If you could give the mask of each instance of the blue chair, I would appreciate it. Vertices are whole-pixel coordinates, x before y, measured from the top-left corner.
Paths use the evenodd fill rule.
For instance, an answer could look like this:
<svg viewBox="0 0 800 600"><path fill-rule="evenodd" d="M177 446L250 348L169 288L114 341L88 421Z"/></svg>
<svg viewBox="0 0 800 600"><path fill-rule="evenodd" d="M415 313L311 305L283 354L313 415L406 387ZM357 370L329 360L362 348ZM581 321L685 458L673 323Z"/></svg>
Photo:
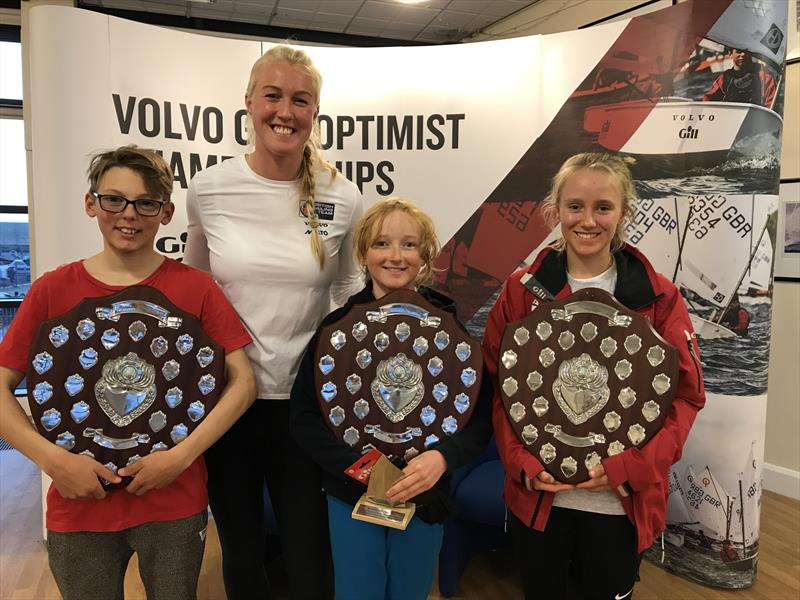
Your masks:
<svg viewBox="0 0 800 600"><path fill-rule="evenodd" d="M470 560L478 553L497 549L510 544L510 535L505 531L506 511L502 498L504 470L498 454L494 437L486 449L470 463L454 472L451 487L451 497L457 508L456 515L445 521L443 542L439 557L439 589L442 596L451 597L457 592L459 580Z"/></svg>

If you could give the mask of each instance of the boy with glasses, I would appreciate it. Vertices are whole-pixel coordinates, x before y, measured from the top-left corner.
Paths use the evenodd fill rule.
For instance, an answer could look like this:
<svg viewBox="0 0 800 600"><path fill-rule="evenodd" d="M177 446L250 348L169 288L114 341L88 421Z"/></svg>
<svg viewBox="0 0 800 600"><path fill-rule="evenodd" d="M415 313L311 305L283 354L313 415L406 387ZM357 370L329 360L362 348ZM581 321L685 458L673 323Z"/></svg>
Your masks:
<svg viewBox="0 0 800 600"><path fill-rule="evenodd" d="M48 554L51 569L64 600L95 598L122 600L124 575L131 555L136 551L148 599L194 599L204 548L207 517L206 470L201 454L238 419L255 399L255 383L244 348L251 340L226 298L209 275L158 254L152 246L160 225L170 223L175 207L170 201L174 176L161 156L150 150L126 146L93 156L88 172L90 187L84 202L85 213L98 221L104 249L95 256L61 266L35 280L0 346L0 434L52 478L47 504ZM33 427L12 393L27 370L32 404L37 430ZM217 370L185 385L183 377L212 368ZM77 327L68 320L78 314Z"/></svg>

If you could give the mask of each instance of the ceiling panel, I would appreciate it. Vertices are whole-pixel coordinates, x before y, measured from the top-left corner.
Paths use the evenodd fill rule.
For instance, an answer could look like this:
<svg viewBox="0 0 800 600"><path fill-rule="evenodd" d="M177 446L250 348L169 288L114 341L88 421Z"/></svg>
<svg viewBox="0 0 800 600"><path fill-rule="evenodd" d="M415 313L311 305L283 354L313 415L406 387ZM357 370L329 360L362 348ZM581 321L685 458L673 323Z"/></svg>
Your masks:
<svg viewBox="0 0 800 600"><path fill-rule="evenodd" d="M216 0L212 3L194 2L187 0L77 0L77 6L87 8L134 11L162 15L180 16L247 23L253 25L283 27L431 43L457 42L508 15L542 0L427 0L420 4L412 5L401 4L394 0Z"/></svg>

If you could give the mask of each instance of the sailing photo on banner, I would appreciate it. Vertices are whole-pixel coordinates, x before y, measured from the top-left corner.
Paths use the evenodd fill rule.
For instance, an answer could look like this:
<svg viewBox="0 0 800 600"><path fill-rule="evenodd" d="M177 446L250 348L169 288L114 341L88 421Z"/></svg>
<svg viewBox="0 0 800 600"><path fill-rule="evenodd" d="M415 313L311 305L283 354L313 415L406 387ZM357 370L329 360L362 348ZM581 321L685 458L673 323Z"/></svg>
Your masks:
<svg viewBox="0 0 800 600"><path fill-rule="evenodd" d="M671 473L667 532L645 556L675 573L709 585L730 588L748 587L756 579L774 262L784 98L788 0L688 0L651 13L562 33L439 46L361 48L304 46L326 79L318 127L324 155L362 190L366 206L389 194L411 197L433 218L444 245L436 263L435 286L458 302L460 319L475 336L482 337L487 315L506 278L560 234L539 212L554 175L565 159L579 152L608 152L629 161L641 202L625 226L628 240L682 290L698 339L708 398ZM84 198L84 158L100 149L133 143L161 151L175 173L175 218L158 232L157 250L180 261L186 239L185 190L196 172L247 151L244 96L250 66L272 43L186 33L65 6L40 5L30 8L29 54L32 175L31 236L36 275L97 251L91 223L64 198ZM498 127L498 115L512 127Z"/></svg>

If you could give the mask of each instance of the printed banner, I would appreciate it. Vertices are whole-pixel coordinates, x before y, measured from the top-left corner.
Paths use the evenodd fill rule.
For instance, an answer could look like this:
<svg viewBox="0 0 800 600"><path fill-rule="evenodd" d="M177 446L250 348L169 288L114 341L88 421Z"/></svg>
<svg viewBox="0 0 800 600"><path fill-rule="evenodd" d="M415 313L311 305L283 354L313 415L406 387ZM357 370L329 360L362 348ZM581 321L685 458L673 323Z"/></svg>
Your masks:
<svg viewBox="0 0 800 600"><path fill-rule="evenodd" d="M785 0L691 0L660 11L580 31L453 46L401 48L306 48L324 76L319 130L326 157L362 190L367 204L387 195L404 195L421 205L434 219L443 243L437 286L457 299L461 317L475 335L482 336L486 315L505 278L559 233L544 222L538 208L560 163L576 151L606 151L629 157L642 201L627 227L628 237L684 292L699 338L709 399L671 476L665 567L706 584L734 588L751 586L756 572L771 302L788 9ZM175 171L176 219L160 232L156 247L165 255L180 259L185 241L184 193L190 177L208 166L245 151L244 92L251 65L270 44L172 31L66 7L42 6L31 8L30 98L33 168L32 235L36 274L100 250L101 236L82 210L88 155L131 142L161 150Z"/></svg>

